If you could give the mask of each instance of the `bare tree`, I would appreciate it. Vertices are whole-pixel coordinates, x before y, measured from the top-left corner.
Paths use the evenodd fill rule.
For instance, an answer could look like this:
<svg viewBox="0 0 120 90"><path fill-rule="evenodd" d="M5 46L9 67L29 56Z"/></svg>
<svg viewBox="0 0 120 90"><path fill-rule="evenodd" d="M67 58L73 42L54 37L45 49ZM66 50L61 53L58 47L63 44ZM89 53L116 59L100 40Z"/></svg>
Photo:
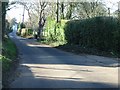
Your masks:
<svg viewBox="0 0 120 90"><path fill-rule="evenodd" d="M79 15L82 19L85 18L90 18L98 16L102 16L106 15L106 8L105 8L103 3L97 1L95 2L80 2L77 7L77 10Z"/></svg>
<svg viewBox="0 0 120 90"><path fill-rule="evenodd" d="M35 2L34 5L34 12L35 10L38 16L38 31L37 32L38 40L41 40L41 37L44 25L45 25L46 17L45 19L45 15L44 11L45 13L45 8L46 8L48 3L46 2L42 2L39 0L37 1L39 2Z"/></svg>
<svg viewBox="0 0 120 90"><path fill-rule="evenodd" d="M20 1L16 1L16 5L17 4L23 5L26 10L27 10L29 18L29 22L32 29L33 27L35 22L39 23L38 24L38 32L37 30L38 33L37 35L39 40L41 37L41 33L45 24L45 16L44 11L47 5L47 2L42 2L39 0L38 1L24 2ZM37 17L38 21L34 21L33 17L31 16L35 15Z"/></svg>

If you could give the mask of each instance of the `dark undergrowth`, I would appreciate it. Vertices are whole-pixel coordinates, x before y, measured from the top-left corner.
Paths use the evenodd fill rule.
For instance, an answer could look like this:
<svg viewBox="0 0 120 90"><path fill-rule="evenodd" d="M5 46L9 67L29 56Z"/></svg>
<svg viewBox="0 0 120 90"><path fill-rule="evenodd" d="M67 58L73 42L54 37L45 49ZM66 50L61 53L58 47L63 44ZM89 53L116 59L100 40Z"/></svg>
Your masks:
<svg viewBox="0 0 120 90"><path fill-rule="evenodd" d="M102 50L98 50L93 48L89 48L81 47L77 45L74 45L67 44L63 45L55 46L55 48L60 49L65 51L74 53L75 54L84 54L95 55L108 57L119 58L120 58L120 54L115 53L111 52L107 52Z"/></svg>
<svg viewBox="0 0 120 90"><path fill-rule="evenodd" d="M17 67L17 61L18 63L17 58L17 50L16 46L13 42L9 37L5 37L3 40L2 47L2 55L0 57L0 61L2 61L2 81L3 87L6 87L8 85L8 81L12 74L12 72L14 72L13 68L14 70L16 65Z"/></svg>

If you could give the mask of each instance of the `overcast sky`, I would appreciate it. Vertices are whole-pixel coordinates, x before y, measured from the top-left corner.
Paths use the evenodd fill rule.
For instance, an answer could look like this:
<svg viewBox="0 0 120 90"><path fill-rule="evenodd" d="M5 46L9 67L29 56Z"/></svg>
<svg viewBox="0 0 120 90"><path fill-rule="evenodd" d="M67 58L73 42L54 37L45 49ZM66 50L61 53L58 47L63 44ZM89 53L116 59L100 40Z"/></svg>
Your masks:
<svg viewBox="0 0 120 90"><path fill-rule="evenodd" d="M9 19L16 18L17 20L17 22L22 22L23 8L24 7L20 5L16 5L18 6L8 11L7 12L7 18ZM105 2L107 7L111 8L111 12L112 12L118 9L117 1L118 3L120 0L104 0L104 2ZM27 11L25 9L25 21L27 21L28 17ZM9 0L10 2L14 0ZM70 0L68 0L68 1L69 1ZM80 0L78 0L78 1L79 1Z"/></svg>

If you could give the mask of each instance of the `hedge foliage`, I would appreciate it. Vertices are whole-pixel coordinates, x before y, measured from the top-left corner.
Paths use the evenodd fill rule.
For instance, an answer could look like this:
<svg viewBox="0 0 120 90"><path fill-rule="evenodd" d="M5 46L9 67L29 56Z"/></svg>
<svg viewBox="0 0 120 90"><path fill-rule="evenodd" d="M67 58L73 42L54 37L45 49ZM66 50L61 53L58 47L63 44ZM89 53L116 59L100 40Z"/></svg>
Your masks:
<svg viewBox="0 0 120 90"><path fill-rule="evenodd" d="M95 17L90 19L78 20L68 21L65 26L64 31L65 29L65 38L69 44L80 45L81 47L94 48L98 49L98 50L114 52L119 52L120 54L120 26L118 21L117 18L109 17Z"/></svg>
<svg viewBox="0 0 120 90"><path fill-rule="evenodd" d="M32 36L33 32L33 30L29 28L24 28L20 29L20 27L17 32L17 34L23 37Z"/></svg>
<svg viewBox="0 0 120 90"><path fill-rule="evenodd" d="M44 35L47 41L50 42L65 42L64 28L65 24L67 21L66 20L62 20L58 23L57 24L55 20L50 20L52 19L48 18L45 28L44 33L46 34Z"/></svg>

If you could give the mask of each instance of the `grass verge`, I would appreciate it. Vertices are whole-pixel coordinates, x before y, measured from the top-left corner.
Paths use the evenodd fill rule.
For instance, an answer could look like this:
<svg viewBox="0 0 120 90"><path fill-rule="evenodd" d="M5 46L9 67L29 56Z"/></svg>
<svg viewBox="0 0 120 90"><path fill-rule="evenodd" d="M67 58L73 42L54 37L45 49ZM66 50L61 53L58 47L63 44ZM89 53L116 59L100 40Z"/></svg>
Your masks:
<svg viewBox="0 0 120 90"><path fill-rule="evenodd" d="M2 45L2 55L0 55L0 61L2 61L2 81L3 87L7 85L7 81L10 75L11 70L14 66L15 63L16 65L15 61L16 63L17 54L17 50L16 46L9 37L5 37L7 38L4 38Z"/></svg>

